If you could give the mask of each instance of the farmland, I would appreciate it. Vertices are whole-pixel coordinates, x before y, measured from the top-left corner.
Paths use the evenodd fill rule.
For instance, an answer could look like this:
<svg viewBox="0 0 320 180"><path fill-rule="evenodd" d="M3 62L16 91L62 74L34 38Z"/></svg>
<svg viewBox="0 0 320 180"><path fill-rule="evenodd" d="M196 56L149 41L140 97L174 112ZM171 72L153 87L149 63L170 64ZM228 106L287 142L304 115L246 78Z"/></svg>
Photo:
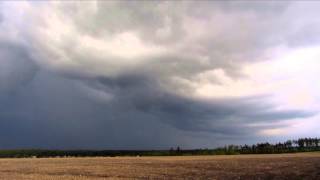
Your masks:
<svg viewBox="0 0 320 180"><path fill-rule="evenodd" d="M27 158L5 159L0 159L0 175L1 179L29 180L33 179L50 180L56 179L63 180L87 179L91 180L114 179L209 179L303 179L320 179L320 152L314 152L312 153L282 154L256 155L231 155L209 156L181 156L159 157L106 157L74 158Z"/></svg>

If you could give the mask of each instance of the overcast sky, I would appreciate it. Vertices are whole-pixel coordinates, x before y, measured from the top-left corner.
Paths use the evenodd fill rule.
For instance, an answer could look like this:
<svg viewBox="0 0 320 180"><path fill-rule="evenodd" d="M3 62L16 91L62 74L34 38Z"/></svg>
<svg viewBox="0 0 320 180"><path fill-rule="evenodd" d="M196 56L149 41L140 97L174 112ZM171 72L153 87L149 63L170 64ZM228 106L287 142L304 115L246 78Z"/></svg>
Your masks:
<svg viewBox="0 0 320 180"><path fill-rule="evenodd" d="M0 2L0 148L127 149L166 149L177 146L184 148L209 148L231 144L253 143L263 141L283 141L291 138L320 136L320 80L320 3L314 2L220 1L152 1L127 1L46 2L19 2Z"/></svg>

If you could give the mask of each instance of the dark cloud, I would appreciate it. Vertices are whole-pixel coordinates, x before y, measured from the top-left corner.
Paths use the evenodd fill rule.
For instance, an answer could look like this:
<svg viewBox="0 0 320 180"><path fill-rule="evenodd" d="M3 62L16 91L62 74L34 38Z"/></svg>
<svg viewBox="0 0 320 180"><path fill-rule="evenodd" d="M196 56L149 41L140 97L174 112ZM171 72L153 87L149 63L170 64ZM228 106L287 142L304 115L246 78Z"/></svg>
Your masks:
<svg viewBox="0 0 320 180"><path fill-rule="evenodd" d="M280 111L272 110L272 105L265 104L263 98L257 97L252 97L236 99L215 99L203 101L172 94L160 88L152 79L136 76L127 76L115 79L100 78L93 80L78 80L66 79L51 73L39 72L34 79L23 88L19 89L14 95L8 96L2 100L0 118L3 119L1 132L2 148L21 148L25 147L60 148L165 148L179 144L189 147L193 147L193 142L182 140L192 134L210 133L210 138L235 138L239 136L245 137L255 133L260 129L247 126L252 123L262 123L275 122L295 118L311 117L313 114L301 111ZM105 102L97 102L85 95L85 91L80 90L84 84L112 94L115 98ZM215 146L217 142L211 142L209 146ZM192 138L196 140L197 134Z"/></svg>
<svg viewBox="0 0 320 180"><path fill-rule="evenodd" d="M307 44L318 31L304 23L297 24L292 17L295 7L292 3L204 2L143 2L138 1L126 2L98 2L76 3L31 3L23 10L24 6L5 4L2 8L22 8L14 17L0 15L0 36L0 118L2 123L0 129L0 148L110 148L115 149L132 148L136 149L149 148L167 148L178 145L191 148L210 147L229 142L241 142L248 138L252 141L258 138L258 133L265 129L280 128L282 122L300 118L312 117L317 113L296 109L280 110L277 104L269 102L270 96L258 96L254 94L244 97L201 98L195 95L196 86L202 83L201 78L213 84L223 84L216 73L209 77L201 75L211 71L220 70L228 79L243 79L241 68L246 64L264 60L264 53L269 49L288 44ZM288 31L292 27L297 27L292 31ZM8 18L4 22L2 17Z"/></svg>
<svg viewBox="0 0 320 180"><path fill-rule="evenodd" d="M103 87L98 89L115 95L115 98L110 103L120 112L124 112L128 109L133 109L138 113L149 114L160 121L170 125L178 129L188 131L196 131L194 132L205 131L231 135L235 133L249 133L257 130L253 130L248 127L251 123L259 123L263 122L268 123L297 118L313 117L314 113L297 110L275 110L274 105L266 103L266 97L262 96L242 98L226 98L201 100L174 94L161 88L161 84L157 84L157 81L150 78L129 75L115 79L99 78L96 82ZM92 87L99 87L98 84Z"/></svg>
<svg viewBox="0 0 320 180"><path fill-rule="evenodd" d="M37 70L36 66L31 59L29 54L27 50L22 46L14 44L10 42L0 42L0 64L1 62L0 71L0 92L5 93L19 88L27 83L32 80Z"/></svg>
<svg viewBox="0 0 320 180"><path fill-rule="evenodd" d="M49 73L39 72L33 80L28 85L21 89L13 95L9 96L2 100L0 117L4 128L1 132L2 144L1 148L103 148L133 148L137 149L142 148L166 148L180 141L175 137L180 133L172 127L161 124L149 114L140 112L127 106L118 107L116 101L110 104L97 102L89 98L85 93L80 90L79 81L67 79Z"/></svg>

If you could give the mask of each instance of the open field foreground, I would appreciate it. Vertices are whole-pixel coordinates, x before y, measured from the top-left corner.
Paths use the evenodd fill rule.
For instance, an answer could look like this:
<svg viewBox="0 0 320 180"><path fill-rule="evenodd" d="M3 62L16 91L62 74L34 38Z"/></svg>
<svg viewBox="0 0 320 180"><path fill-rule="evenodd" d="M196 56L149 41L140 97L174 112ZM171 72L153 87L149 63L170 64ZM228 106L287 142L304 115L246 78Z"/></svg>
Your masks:
<svg viewBox="0 0 320 180"><path fill-rule="evenodd" d="M125 157L71 158L16 159L0 159L0 179L21 180L32 179L47 180L60 179L58 180L88 179L92 180L113 179L291 179L320 179L320 153L300 153L298 154L253 155L211 156L192 156L170 157Z"/></svg>

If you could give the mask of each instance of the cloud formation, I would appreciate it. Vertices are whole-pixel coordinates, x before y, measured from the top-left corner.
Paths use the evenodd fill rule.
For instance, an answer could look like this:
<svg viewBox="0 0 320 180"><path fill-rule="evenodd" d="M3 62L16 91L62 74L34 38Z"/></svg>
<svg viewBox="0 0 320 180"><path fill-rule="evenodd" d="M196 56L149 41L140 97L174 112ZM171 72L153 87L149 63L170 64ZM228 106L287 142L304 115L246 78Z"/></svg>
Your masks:
<svg viewBox="0 0 320 180"><path fill-rule="evenodd" d="M60 148L166 148L180 144L186 147L208 146L212 147L228 141L235 143L244 141L251 142L259 138L259 133L265 130L290 126L289 122L316 116L316 111L296 108L281 108L281 103L271 101L277 92L264 87L262 94L251 80L264 70L246 72L245 68L261 63L273 61L278 54L306 46L315 46L319 43L317 39L310 37L316 35L318 20L314 17L318 3L286 3L206 2L141 2L91 1L89 2L8 2L0 4L0 101L0 117L3 121L2 148L29 147ZM231 88L238 87L237 83L253 86L244 88ZM218 93L219 89L230 92L228 96ZM257 79L261 82L266 79Z"/></svg>

